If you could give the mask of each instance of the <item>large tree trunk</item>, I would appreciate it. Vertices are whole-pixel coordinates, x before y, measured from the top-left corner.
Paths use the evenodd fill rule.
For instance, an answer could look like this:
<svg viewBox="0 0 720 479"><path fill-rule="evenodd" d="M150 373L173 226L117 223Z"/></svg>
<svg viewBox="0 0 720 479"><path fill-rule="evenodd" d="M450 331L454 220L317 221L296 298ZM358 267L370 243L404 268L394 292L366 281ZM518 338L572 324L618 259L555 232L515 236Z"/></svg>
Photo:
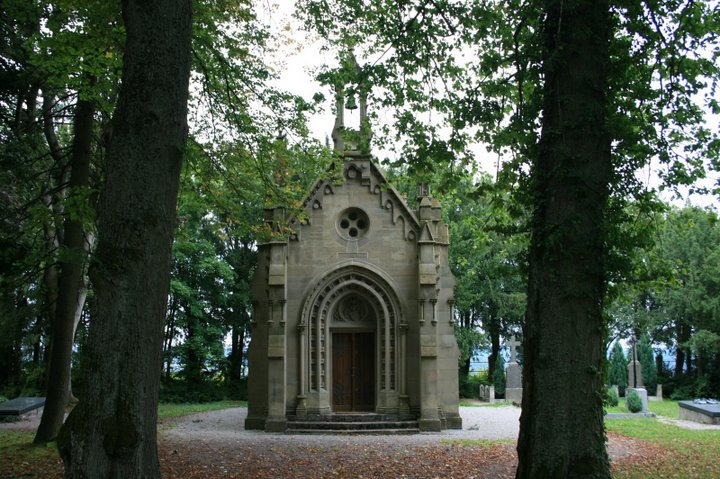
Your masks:
<svg viewBox="0 0 720 479"><path fill-rule="evenodd" d="M244 308L236 314L240 317L240 321L235 320L232 329L232 333L231 350L229 360L229 377L230 381L239 381L242 377L242 366L244 354L243 350L244 346L245 338L246 325L249 320L247 309Z"/></svg>
<svg viewBox="0 0 720 479"><path fill-rule="evenodd" d="M492 311L488 314L490 316L487 323L487 327L491 345L490 354L488 357L488 379L490 384L494 384L494 374L495 366L500 350L500 329L499 318Z"/></svg>
<svg viewBox="0 0 720 479"><path fill-rule="evenodd" d="M64 233L61 253L59 257L60 273L54 321L51 325L53 343L48 372L48 384L45 404L40 424L34 440L35 443L44 443L55 439L63 423L65 408L68 402L72 351L76 310L84 285L84 265L87 257L82 214L66 207L63 229ZM92 156L92 143L95 106L93 101L80 99L77 104L75 113L73 151L71 159L71 170L69 186L69 198L80 198L88 193L81 190L89 185L90 160ZM87 198L83 201L77 201L75 207L87 202Z"/></svg>
<svg viewBox="0 0 720 479"><path fill-rule="evenodd" d="M604 214L611 172L610 141L607 126L606 78L610 32L609 6L607 0L546 0L544 32L546 51L544 61L544 98L541 139L533 167L534 206L529 264L528 307L523 339L524 385L518 447L519 464L516 478L611 478L605 444L602 397L604 262L605 250Z"/></svg>
<svg viewBox="0 0 720 479"><path fill-rule="evenodd" d="M674 375L677 378L681 377L683 373L683 368L686 361L686 354L687 350L685 345L690 338L689 328L685 324L681 323L676 326L677 335L676 333L676 357ZM690 373L690 361L688 360L687 372Z"/></svg>
<svg viewBox="0 0 720 479"><path fill-rule="evenodd" d="M95 308L90 325L86 360L89 367L86 390L64 426L58 440L67 478L160 478L157 450L157 405L161 365L162 335L169 284L171 250L181 162L187 135L187 103L190 65L191 5L190 0L123 0L123 18L127 34L122 83L113 124L113 135L108 144L106 182L99 208L97 249L90 275L95 291Z"/></svg>

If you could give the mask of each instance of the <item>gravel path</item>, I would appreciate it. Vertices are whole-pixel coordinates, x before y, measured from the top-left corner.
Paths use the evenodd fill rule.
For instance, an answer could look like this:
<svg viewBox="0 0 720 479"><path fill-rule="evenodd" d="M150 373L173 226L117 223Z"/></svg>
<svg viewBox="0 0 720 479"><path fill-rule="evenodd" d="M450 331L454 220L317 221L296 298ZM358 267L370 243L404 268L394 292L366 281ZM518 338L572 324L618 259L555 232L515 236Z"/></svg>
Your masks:
<svg viewBox="0 0 720 479"><path fill-rule="evenodd" d="M230 440L234 442L272 443L325 444L336 442L357 444L372 443L435 444L444 439L516 439L519 431L520 408L509 407L461 407L460 412L463 422L463 430L445 430L441 432L386 436L380 435L356 435L348 436L326 435L294 435L266 433L261 431L249 431L244 429L244 421L247 414L247 408L235 408L202 413L173 420L168 420L162 429L162 437L172 440L180 440L191 436L200 440Z"/></svg>

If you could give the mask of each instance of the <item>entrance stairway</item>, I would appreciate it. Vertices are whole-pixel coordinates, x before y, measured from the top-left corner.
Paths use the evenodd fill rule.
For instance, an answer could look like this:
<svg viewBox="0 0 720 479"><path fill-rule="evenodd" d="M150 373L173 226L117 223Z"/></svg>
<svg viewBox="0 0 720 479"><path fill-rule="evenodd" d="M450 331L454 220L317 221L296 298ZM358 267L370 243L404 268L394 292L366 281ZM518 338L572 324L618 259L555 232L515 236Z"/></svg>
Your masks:
<svg viewBox="0 0 720 479"><path fill-rule="evenodd" d="M337 413L329 415L309 415L305 417L289 416L287 426L286 434L320 434L343 435L358 435L362 434L373 435L398 435L419 433L418 421L387 414L351 412L353 413Z"/></svg>

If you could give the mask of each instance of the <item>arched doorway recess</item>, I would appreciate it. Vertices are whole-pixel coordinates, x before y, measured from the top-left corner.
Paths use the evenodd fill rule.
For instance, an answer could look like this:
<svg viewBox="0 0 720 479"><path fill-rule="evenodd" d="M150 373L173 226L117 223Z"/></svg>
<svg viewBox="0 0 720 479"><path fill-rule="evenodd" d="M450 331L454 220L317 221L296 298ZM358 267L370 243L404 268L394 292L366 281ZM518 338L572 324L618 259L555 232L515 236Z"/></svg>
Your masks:
<svg viewBox="0 0 720 479"><path fill-rule="evenodd" d="M406 329L397 295L388 282L379 274L365 267L354 264L339 268L320 279L305 299L299 324L301 346L299 359L302 381L298 407L306 407L308 413L327 414L332 412L357 411L398 412L399 397L404 394L404 345Z"/></svg>

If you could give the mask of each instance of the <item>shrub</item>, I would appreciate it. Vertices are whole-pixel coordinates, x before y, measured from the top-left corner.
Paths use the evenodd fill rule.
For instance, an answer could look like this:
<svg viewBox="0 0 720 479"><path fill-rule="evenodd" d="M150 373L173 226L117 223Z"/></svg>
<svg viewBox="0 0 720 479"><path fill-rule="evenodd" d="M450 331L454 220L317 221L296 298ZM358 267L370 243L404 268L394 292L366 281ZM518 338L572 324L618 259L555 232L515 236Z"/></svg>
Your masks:
<svg viewBox="0 0 720 479"><path fill-rule="evenodd" d="M610 355L607 380L609 384L616 385L618 386L620 392L623 392L626 387L628 382L627 371L627 361L626 359L619 341L617 341L614 346Z"/></svg>
<svg viewBox="0 0 720 479"><path fill-rule="evenodd" d="M634 390L630 390L630 392L626 396L627 407L630 412L635 413L642 411L642 401L638 393Z"/></svg>
<svg viewBox="0 0 720 479"><path fill-rule="evenodd" d="M460 389L460 397L465 398L473 398L477 399L479 396L479 386L483 384L481 373L485 372L485 380L487 380L487 374L486 370L476 374L470 374L466 376L460 375L459 379Z"/></svg>
<svg viewBox="0 0 720 479"><path fill-rule="evenodd" d="M619 403L619 398L618 393L614 387L610 387L606 389L604 401L607 406L616 407Z"/></svg>

